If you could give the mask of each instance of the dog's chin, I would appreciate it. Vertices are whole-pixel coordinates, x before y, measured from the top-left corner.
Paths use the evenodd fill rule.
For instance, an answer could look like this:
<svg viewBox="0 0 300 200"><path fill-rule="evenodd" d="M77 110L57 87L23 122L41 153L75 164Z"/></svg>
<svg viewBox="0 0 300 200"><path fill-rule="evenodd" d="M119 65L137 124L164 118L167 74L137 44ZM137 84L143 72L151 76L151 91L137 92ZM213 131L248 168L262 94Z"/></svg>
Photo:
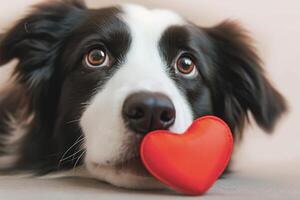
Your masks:
<svg viewBox="0 0 300 200"><path fill-rule="evenodd" d="M93 162L87 162L87 167L92 176L98 179L119 187L131 189L165 189L165 186L163 185L153 177L149 173L138 158L134 158L117 164L111 165L103 165Z"/></svg>

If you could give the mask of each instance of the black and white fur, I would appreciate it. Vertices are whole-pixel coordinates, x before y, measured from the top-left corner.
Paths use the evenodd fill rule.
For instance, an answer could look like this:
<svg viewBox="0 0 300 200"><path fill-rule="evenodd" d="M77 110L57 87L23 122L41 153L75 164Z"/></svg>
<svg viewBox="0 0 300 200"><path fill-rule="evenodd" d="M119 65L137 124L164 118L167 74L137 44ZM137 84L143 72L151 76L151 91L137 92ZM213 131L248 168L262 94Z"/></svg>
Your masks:
<svg viewBox="0 0 300 200"><path fill-rule="evenodd" d="M206 28L197 26L171 11L159 9L150 10L136 5L123 5L116 7L97 9L89 9L78 0L41 4L29 15L20 21L2 37L0 44L0 66L15 58L19 60L9 84L0 91L0 169L7 171L28 171L40 174L70 169L77 165L85 166L88 172L94 177L118 186L129 188L149 188L158 187L158 182L140 172L140 164L138 160L138 146L141 139L127 127L122 118L121 110L126 97L135 92L157 92L167 95L172 101L176 110L176 120L169 130L180 133L185 130L194 119L207 114L215 115L226 121L237 138L241 133L250 113L260 127L271 132L277 120L286 109L284 100L265 77L260 60L256 54L246 33L237 23L226 21L212 28ZM87 69L84 64L84 56L90 47L99 43L103 44L113 59L113 65L109 68ZM174 68L174 61L183 52L191 54L197 67L193 76L180 76Z"/></svg>

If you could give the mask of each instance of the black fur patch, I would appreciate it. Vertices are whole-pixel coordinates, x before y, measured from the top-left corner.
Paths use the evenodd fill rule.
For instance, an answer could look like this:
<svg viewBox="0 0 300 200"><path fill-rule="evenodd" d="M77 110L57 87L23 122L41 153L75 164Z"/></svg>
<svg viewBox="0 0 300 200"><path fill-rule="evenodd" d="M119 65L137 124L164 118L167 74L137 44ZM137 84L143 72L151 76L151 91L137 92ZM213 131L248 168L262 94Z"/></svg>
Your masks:
<svg viewBox="0 0 300 200"><path fill-rule="evenodd" d="M169 67L171 76L182 90L186 94L194 112L195 118L208 114L212 114L221 118L227 122L234 133L242 132L246 120L247 122L249 112L251 112L258 125L267 131L272 131L277 120L286 109L285 101L281 95L274 89L265 76L261 66L261 62L251 44L251 40L244 31L236 23L230 22L225 22L213 28L203 28L192 25L170 27L164 34L161 39L160 44L161 52ZM181 51L189 54L193 57L199 72L198 78L190 79L175 76L174 67L175 59Z"/></svg>
<svg viewBox="0 0 300 200"><path fill-rule="evenodd" d="M122 61L131 41L130 35L127 26L116 15L122 11L115 7L93 10L88 9L77 1L42 4L35 12L22 20L9 32L5 36L0 46L0 64L3 64L17 57L20 61L15 70L16 84L24 85L22 89L17 92L26 97L28 106L28 114L34 112L34 119L19 151L20 157L15 169L27 169L43 173L64 168L72 168L75 163L80 164L81 159L77 160L80 153L75 155L75 159L59 163L61 159L73 155L80 147L80 142L68 150L82 134L79 125L79 120L84 106L91 97L96 88L101 88L118 67ZM105 46L113 59L113 66L109 68L89 70L84 66L82 60L90 48L99 44ZM4 113L14 113L18 105L15 101L0 100L0 118L4 118ZM1 134L9 133L7 125L0 123ZM16 91L11 90L9 94L1 94L5 100Z"/></svg>

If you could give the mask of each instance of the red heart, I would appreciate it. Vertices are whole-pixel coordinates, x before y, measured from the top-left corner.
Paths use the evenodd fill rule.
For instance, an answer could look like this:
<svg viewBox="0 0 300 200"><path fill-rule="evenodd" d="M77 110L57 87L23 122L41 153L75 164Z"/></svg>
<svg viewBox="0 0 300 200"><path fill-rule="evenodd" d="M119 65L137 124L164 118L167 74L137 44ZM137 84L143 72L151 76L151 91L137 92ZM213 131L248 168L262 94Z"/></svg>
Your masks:
<svg viewBox="0 0 300 200"><path fill-rule="evenodd" d="M203 193L209 189L222 173L226 167L230 159L233 148L233 140L231 132L226 123L214 116L206 116L195 120L189 128L182 134L175 134L165 130L160 130L154 131L146 135L142 141L140 151L142 160L145 166L152 175L166 185L180 192L191 195L198 195Z"/></svg>

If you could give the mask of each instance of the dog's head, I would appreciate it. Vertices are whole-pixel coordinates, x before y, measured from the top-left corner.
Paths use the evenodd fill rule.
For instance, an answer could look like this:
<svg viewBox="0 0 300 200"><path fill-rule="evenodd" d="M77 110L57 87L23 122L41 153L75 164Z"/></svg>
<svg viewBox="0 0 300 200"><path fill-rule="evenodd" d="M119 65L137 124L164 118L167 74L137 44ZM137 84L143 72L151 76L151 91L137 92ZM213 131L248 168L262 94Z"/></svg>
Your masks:
<svg viewBox="0 0 300 200"><path fill-rule="evenodd" d="M16 83L22 86L28 100L29 113L34 113L34 118L22 145L23 159L19 162L46 168L57 167L57 163L62 156L67 157L76 152L76 145L85 150L84 162L95 176L115 184L130 187L138 187L144 172L140 167L138 149L141 138L150 131L158 129L167 129L179 133L185 130L195 118L209 114L218 116L228 123L236 137L241 132L250 112L258 125L267 131L271 131L276 121L285 108L284 100L267 80L261 67L261 62L254 51L246 34L235 22L225 22L213 28L199 27L170 11L157 9L150 10L134 5L129 5L100 9L89 9L77 1L53 3L40 6L35 12L22 20L6 34L0 46L0 64L4 64L14 58L18 58L19 62L15 70ZM64 166L70 166L75 164L68 163Z"/></svg>

